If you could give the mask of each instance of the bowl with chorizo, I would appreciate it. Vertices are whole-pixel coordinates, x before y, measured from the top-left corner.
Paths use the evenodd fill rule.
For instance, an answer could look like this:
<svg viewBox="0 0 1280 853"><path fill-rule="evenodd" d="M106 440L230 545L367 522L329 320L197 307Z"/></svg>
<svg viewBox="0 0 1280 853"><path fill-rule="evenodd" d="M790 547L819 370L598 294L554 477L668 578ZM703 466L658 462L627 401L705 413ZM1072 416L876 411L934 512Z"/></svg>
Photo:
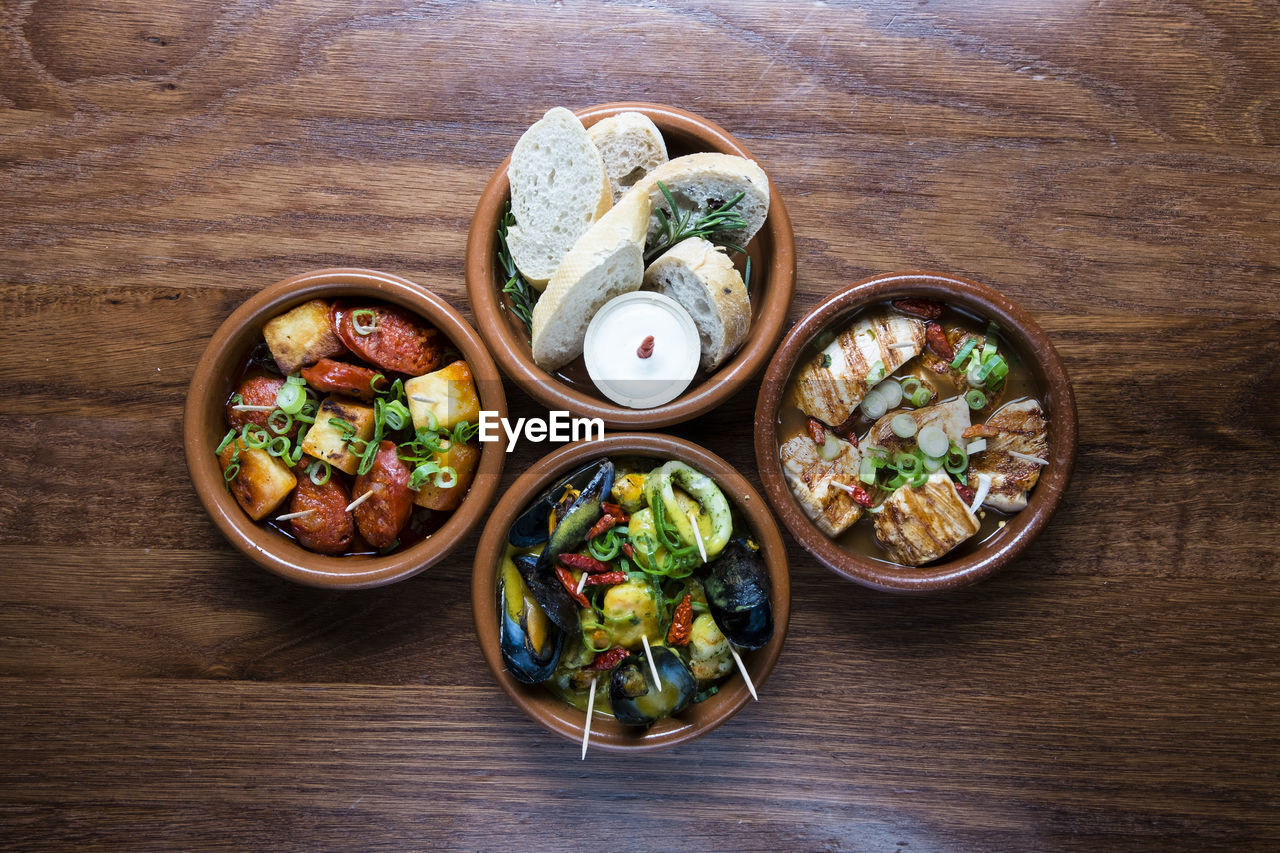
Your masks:
<svg viewBox="0 0 1280 853"><path fill-rule="evenodd" d="M408 279L374 270L343 268L301 273L265 288L237 308L215 332L195 370L185 406L184 443L188 467L200 501L221 533L250 560L282 577L310 586L353 589L383 585L410 577L438 562L478 523L496 493L504 461L504 441L478 441L480 412L507 413L500 375L478 335L448 303Z"/></svg>

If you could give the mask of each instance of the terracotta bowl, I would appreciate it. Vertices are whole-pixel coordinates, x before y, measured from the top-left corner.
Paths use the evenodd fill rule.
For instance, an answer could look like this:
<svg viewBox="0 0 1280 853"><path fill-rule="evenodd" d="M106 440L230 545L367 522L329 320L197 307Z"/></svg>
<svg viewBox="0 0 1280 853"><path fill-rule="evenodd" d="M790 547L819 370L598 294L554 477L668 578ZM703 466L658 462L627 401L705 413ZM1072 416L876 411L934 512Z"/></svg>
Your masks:
<svg viewBox="0 0 1280 853"><path fill-rule="evenodd" d="M755 447L758 466L767 497L780 519L804 548L837 574L868 587L897 593L930 594L964 587L992 575L1019 555L1042 530L1059 505L1073 468L1077 439L1077 417L1072 389L1062 362L1044 331L1021 309L995 290L973 281L938 273L908 272L874 277L854 284L812 309L789 333L766 371L755 417ZM881 561L840 546L818 529L802 510L785 481L779 457L779 415L794 368L821 332L842 330L863 306L901 297L920 297L944 302L999 325L1001 333L1030 367L1048 418L1049 460L1024 510L1010 517L1004 528L961 557L948 558L917 568Z"/></svg>
<svg viewBox="0 0 1280 853"><path fill-rule="evenodd" d="M418 285L394 275L365 269L329 269L300 274L265 288L236 309L214 334L196 368L188 393L185 411L184 440L187 462L197 493L212 521L235 547L260 566L283 577L309 586L352 589L384 585L418 574L444 557L481 520L497 491L505 458L504 442L484 443L477 474L463 503L433 535L415 545L382 557L331 557L310 552L284 536L251 520L226 488L215 452L225 433L224 406L241 365L262 334L264 322L312 298L366 297L396 304L414 311L446 335L470 366L484 409L507 414L500 374L478 335L450 305Z"/></svg>
<svg viewBox="0 0 1280 853"><path fill-rule="evenodd" d="M477 325L505 373L524 391L549 409L569 411L580 416L601 418L610 428L649 429L680 423L714 409L743 387L766 363L781 335L794 289L795 269L794 237L786 208L774 185L767 220L748 248L752 261L751 291L752 328L740 351L708 377L700 371L689 388L672 402L650 409L632 409L614 403L596 390L579 361L553 375L539 368L533 360L526 327L507 309L508 298L501 292L505 279L497 262L498 246L497 231L509 196L508 157L492 175L477 206L466 248L466 282ZM634 111L647 115L662 132L671 158L697 152L719 152L755 159L739 142L716 124L679 108L647 103L611 103L576 111L585 126L621 112Z"/></svg>
<svg viewBox="0 0 1280 853"><path fill-rule="evenodd" d="M662 434L618 433L596 441L574 443L553 451L520 476L500 499L482 533L476 553L472 583L473 611L482 653L500 686L527 715L545 728L580 743L586 714L541 687L522 684L506 671L500 653L497 573L510 525L534 497L550 486L554 480L591 460L603 457L651 457L657 460L679 459L712 477L752 531L761 548L771 577L774 638L759 650L741 653L762 702L769 698L762 688L782 649L789 619L790 585L788 566L780 531L763 499L733 467L717 456L685 440ZM697 738L725 722L752 699L742 678L735 674L722 683L718 694L644 730L618 724L613 718L597 714L592 724L590 748L614 751L646 751L668 747Z"/></svg>

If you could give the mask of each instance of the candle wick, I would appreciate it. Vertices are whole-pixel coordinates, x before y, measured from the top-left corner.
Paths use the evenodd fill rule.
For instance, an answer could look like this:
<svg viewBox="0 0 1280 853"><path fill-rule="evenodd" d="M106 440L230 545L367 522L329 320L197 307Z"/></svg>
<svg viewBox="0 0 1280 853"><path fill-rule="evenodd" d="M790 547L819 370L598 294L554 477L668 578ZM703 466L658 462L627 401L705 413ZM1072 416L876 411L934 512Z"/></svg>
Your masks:
<svg viewBox="0 0 1280 853"><path fill-rule="evenodd" d="M638 358L643 359L647 359L651 357L654 351L655 339L653 335L649 335L641 343L636 352Z"/></svg>

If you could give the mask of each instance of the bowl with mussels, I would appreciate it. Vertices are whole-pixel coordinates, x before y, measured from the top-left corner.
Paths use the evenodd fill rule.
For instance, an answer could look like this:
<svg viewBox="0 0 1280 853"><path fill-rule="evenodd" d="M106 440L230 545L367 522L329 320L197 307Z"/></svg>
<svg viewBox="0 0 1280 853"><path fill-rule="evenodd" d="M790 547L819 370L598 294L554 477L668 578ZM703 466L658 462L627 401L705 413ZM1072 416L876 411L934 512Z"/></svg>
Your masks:
<svg viewBox="0 0 1280 853"><path fill-rule="evenodd" d="M863 585L891 592L925 594L963 587L989 576L1019 555L1043 529L1061 502L1074 462L1077 428L1074 398L1064 366L1047 335L1029 315L993 288L955 276L922 271L878 276L849 286L812 310L791 330L766 372L756 412L755 450L766 494L781 520L805 549L838 574Z"/></svg>
<svg viewBox="0 0 1280 853"><path fill-rule="evenodd" d="M589 747L613 751L642 751L668 747L701 736L725 722L756 697L767 700L764 684L781 651L789 616L789 575L781 534L764 501L732 466L692 443L663 434L622 434L561 447L519 477L497 504L478 544L473 574L473 607L481 650L499 685L526 714L549 730Z"/></svg>

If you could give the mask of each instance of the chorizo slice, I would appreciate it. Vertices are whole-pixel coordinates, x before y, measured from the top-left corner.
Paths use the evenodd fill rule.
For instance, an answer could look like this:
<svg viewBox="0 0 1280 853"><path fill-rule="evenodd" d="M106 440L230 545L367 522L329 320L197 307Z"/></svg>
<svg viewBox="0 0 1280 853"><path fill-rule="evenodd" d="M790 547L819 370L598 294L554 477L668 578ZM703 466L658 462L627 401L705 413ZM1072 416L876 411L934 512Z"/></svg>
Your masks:
<svg viewBox="0 0 1280 853"><path fill-rule="evenodd" d="M343 343L360 358L383 369L418 377L433 370L442 363L447 343L438 330L422 321L414 314L397 306L372 304L363 306L335 302L332 312L333 326ZM357 316L360 321L359 325L364 334L357 330Z"/></svg>
<svg viewBox="0 0 1280 853"><path fill-rule="evenodd" d="M361 535L375 548L384 549L394 545L400 532L408 522L411 514L413 493L408 486L411 470L399 459L394 442L383 440L379 446L370 471L356 477L352 491L355 501L368 494L353 510L356 525Z"/></svg>
<svg viewBox="0 0 1280 853"><path fill-rule="evenodd" d="M275 406L277 394L285 382L284 378L265 375L247 377L236 390L244 405L261 406ZM270 411L240 411L233 408L234 395L227 403L225 411L227 422L232 429L240 430L246 424L254 424L266 429ZM273 436L277 434L273 431L269 434Z"/></svg>
<svg viewBox="0 0 1280 853"><path fill-rule="evenodd" d="M322 357L315 365L303 369L300 374L310 387L320 391L346 395L368 402L374 400L373 380L379 375L371 369Z"/></svg>
<svg viewBox="0 0 1280 853"><path fill-rule="evenodd" d="M352 514L345 509L350 502L350 495L345 486L334 476L321 486L314 483L304 469L313 461L308 459L297 471L298 483L294 491L290 507L290 513L309 512L290 520L293 533L303 547L322 554L339 555L349 551L356 531Z"/></svg>

